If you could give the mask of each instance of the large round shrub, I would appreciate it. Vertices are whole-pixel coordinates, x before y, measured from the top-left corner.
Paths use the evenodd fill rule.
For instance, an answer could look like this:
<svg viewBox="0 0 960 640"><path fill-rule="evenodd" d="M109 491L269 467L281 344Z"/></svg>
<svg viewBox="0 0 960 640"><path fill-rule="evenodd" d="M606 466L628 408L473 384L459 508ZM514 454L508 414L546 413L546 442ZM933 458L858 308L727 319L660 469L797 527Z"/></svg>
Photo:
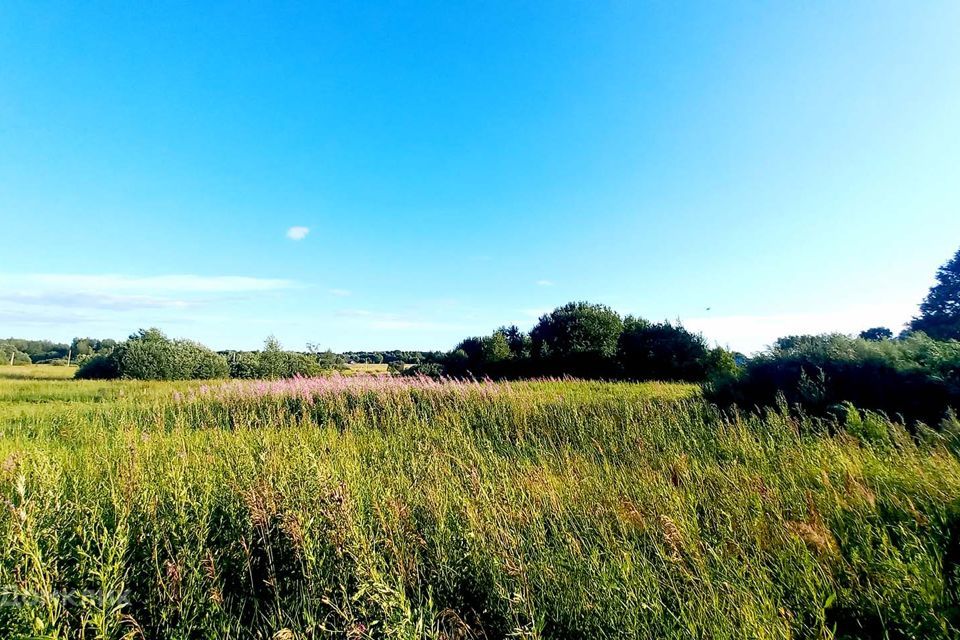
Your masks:
<svg viewBox="0 0 960 640"><path fill-rule="evenodd" d="M710 354L707 344L702 336L691 332L679 325L673 325L668 322L660 323L650 323L641 319L628 318L625 328L618 341L618 358L625 376L632 379L643 379L701 381L707 378Z"/></svg>
<svg viewBox="0 0 960 640"><path fill-rule="evenodd" d="M623 321L617 313L605 305L582 302L571 302L541 317L530 334L533 357L544 365L544 369L552 373L569 373L580 376L597 377L612 375L615 371L615 359L619 337L623 329Z"/></svg>
<svg viewBox="0 0 960 640"><path fill-rule="evenodd" d="M224 357L193 341L170 339L157 329L141 330L121 344L108 356L101 356L90 359L77 373L77 377L116 377L147 380L211 379L228 377L230 372L228 363Z"/></svg>
<svg viewBox="0 0 960 640"><path fill-rule="evenodd" d="M79 379L113 379L119 377L119 369L116 360L108 355L96 355L85 358L74 376Z"/></svg>

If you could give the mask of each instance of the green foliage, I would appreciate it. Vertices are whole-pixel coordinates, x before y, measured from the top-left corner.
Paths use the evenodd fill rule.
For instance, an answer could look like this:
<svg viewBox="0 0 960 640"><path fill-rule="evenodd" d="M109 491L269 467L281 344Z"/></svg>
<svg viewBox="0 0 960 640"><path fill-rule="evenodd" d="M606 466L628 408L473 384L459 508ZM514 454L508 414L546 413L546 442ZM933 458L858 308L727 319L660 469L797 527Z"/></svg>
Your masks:
<svg viewBox="0 0 960 640"><path fill-rule="evenodd" d="M117 341L111 339L81 338L78 337L73 340L70 346L69 350L74 360L80 361L86 356L91 356L97 354L109 354L118 345Z"/></svg>
<svg viewBox="0 0 960 640"><path fill-rule="evenodd" d="M28 365L32 363L30 356L26 353L19 350L13 345L8 343L0 343L0 365Z"/></svg>
<svg viewBox="0 0 960 640"><path fill-rule="evenodd" d="M701 381L707 379L710 354L706 341L701 335L691 333L679 324L673 326L670 322L652 323L629 316L624 323L625 327L618 341L618 358L625 376L631 379L647 379Z"/></svg>
<svg viewBox="0 0 960 640"><path fill-rule="evenodd" d="M479 378L486 377L516 377L529 370L529 350L530 340L528 336L515 327L501 327L488 336L467 338L461 341L454 350L436 364L447 374L457 377L470 376Z"/></svg>
<svg viewBox="0 0 960 640"><path fill-rule="evenodd" d="M516 325L502 326L495 332L503 335L506 339L513 359L517 361L521 361L531 356L532 341L529 335L520 330Z"/></svg>
<svg viewBox="0 0 960 640"><path fill-rule="evenodd" d="M490 336L483 339L481 349L483 360L487 363L494 365L509 359L514 355L506 334L500 331L496 331Z"/></svg>
<svg viewBox="0 0 960 640"><path fill-rule="evenodd" d="M889 340L893 338L893 333L889 328L883 327L874 327L860 332L858 337L864 340L873 341Z"/></svg>
<svg viewBox="0 0 960 640"><path fill-rule="evenodd" d="M402 374L405 372L406 366L404 362L399 360L395 360L388 363L388 372L395 374Z"/></svg>
<svg viewBox="0 0 960 640"><path fill-rule="evenodd" d="M425 351L387 350L389 351L347 351L339 354L343 359L345 363L370 364L375 364L388 363L395 360L400 360L408 363L431 362L435 362L442 358L443 354L439 352Z"/></svg>
<svg viewBox="0 0 960 640"><path fill-rule="evenodd" d="M444 364L449 372L455 376L462 376L469 372L470 368L470 356L465 349L458 347L450 352L444 360Z"/></svg>
<svg viewBox="0 0 960 640"><path fill-rule="evenodd" d="M337 354L329 349L325 350L314 344L307 344L308 351L316 361L321 371L342 370L346 368L346 359L341 354Z"/></svg>
<svg viewBox="0 0 960 640"><path fill-rule="evenodd" d="M438 363L429 362L427 363L422 363L409 367L402 371L402 375L411 377L422 376L433 378L440 378L446 376L446 371L444 366Z"/></svg>
<svg viewBox="0 0 960 640"><path fill-rule="evenodd" d="M713 384L734 380L741 374L742 368L738 364L736 354L721 347L715 347L708 352L705 363L707 380Z"/></svg>
<svg viewBox="0 0 960 640"><path fill-rule="evenodd" d="M192 341L170 339L156 328L139 331L120 344L106 356L98 356L83 364L76 374L78 378L116 377L145 380L175 380L224 378L229 376L229 367L225 358L201 345Z"/></svg>
<svg viewBox="0 0 960 640"><path fill-rule="evenodd" d="M7 355L6 363L9 363L10 352L25 353L33 364L66 357L69 349L69 345L45 340L33 340L11 338L0 341L0 350L6 351ZM18 355L17 360L23 360Z"/></svg>
<svg viewBox="0 0 960 640"><path fill-rule="evenodd" d="M605 305L582 302L571 302L541 317L531 332L531 347L533 358L541 362L546 371L590 377L609 376L615 373L614 361L617 350L619 337L623 330L623 321L617 313Z"/></svg>
<svg viewBox="0 0 960 640"><path fill-rule="evenodd" d="M75 338L70 345L44 340L31 340L11 338L0 341L0 364L10 364L11 353L15 356L14 364L44 363L49 364L67 364L68 358L72 362L81 362L85 358L100 353L107 353L116 345L116 341L108 339L104 340L92 338Z"/></svg>
<svg viewBox="0 0 960 640"><path fill-rule="evenodd" d="M116 359L106 355L94 355L84 359L76 372L75 377L79 379L112 379L120 377L119 365Z"/></svg>
<svg viewBox="0 0 960 640"><path fill-rule="evenodd" d="M792 336L779 339L771 349L750 361L739 376L716 385L711 390L711 398L723 404L736 403L743 407L770 406L782 395L788 404L819 415L827 415L835 405L849 402L860 408L882 411L890 415L901 415L911 421L919 420L937 426L950 406L960 407L960 342L934 340L920 332L901 339L876 341L852 338L838 334L815 336Z"/></svg>
<svg viewBox="0 0 960 640"><path fill-rule="evenodd" d="M274 379L315 376L342 366L341 360L330 352L311 353L307 354L283 350L282 346L274 336L270 336L265 340L263 349L258 352L233 352L228 355L230 376L235 378L258 379Z"/></svg>
<svg viewBox="0 0 960 640"><path fill-rule="evenodd" d="M701 381L735 377L739 370L735 357L722 349L710 350L702 336L670 323L652 323L630 316L624 319L606 306L574 301L541 317L529 336L515 326L501 327L489 336L465 338L441 361L447 373L454 377L466 376L500 378L559 376L567 375L586 378L614 378Z"/></svg>
<svg viewBox="0 0 960 640"><path fill-rule="evenodd" d="M960 249L954 256L937 271L936 278L937 282L930 290L920 309L920 315L911 322L911 329L923 332L936 339L945 340L960 340Z"/></svg>
<svg viewBox="0 0 960 640"><path fill-rule="evenodd" d="M469 337L462 340L448 355L444 360L444 364L448 372L455 376L481 376L485 374L487 368L484 358L484 339L479 337Z"/></svg>

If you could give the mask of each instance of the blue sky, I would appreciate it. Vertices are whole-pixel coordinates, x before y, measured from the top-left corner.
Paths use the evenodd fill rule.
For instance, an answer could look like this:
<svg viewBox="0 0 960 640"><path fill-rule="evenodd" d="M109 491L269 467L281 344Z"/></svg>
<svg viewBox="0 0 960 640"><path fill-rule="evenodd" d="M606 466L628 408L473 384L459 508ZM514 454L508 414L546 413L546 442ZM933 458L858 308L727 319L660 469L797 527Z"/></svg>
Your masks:
<svg viewBox="0 0 960 640"><path fill-rule="evenodd" d="M653 319L678 319L720 344L751 352L783 334L900 325L913 314L940 266L960 244L960 2L663 3L659 2L58 3L6 1L0 12L0 335L65 339L78 335L121 337L149 325L220 348L257 346L271 332L293 349L312 341L333 349L450 348L462 336L488 332L502 323L531 327L539 314L569 300L587 299Z"/></svg>

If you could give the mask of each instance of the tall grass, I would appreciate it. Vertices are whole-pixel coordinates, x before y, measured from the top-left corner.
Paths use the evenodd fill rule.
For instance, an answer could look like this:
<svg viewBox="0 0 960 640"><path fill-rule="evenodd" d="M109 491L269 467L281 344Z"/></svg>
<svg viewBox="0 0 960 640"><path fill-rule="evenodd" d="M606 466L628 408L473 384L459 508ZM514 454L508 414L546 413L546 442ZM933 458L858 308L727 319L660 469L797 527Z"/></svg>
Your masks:
<svg viewBox="0 0 960 640"><path fill-rule="evenodd" d="M762 415L720 415L689 386L562 382L454 384L354 378L333 381L224 385L113 383L103 387L48 381L47 402L36 402L17 380L0 384L0 587L0 637L476 638L626 638L955 637L958 631L957 586L960 546L960 466L950 436L923 431L913 438L902 427L874 415L851 417L845 432L774 410Z"/></svg>

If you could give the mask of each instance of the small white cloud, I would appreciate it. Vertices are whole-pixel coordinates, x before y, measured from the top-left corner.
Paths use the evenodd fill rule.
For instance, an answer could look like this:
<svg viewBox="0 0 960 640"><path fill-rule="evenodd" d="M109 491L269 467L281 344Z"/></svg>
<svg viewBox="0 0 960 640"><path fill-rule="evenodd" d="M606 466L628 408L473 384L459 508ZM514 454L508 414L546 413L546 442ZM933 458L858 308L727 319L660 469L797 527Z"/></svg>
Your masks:
<svg viewBox="0 0 960 640"><path fill-rule="evenodd" d="M332 288L327 291L332 295L338 297L348 297L352 295L352 291L345 289L336 288Z"/></svg>
<svg viewBox="0 0 960 640"><path fill-rule="evenodd" d="M310 230L308 227L302 226L293 226L288 229L286 233L287 238L297 241L301 240L307 236Z"/></svg>
<svg viewBox="0 0 960 640"><path fill-rule="evenodd" d="M555 283L553 281L546 279L541 279L534 282L538 286L547 287L554 286Z"/></svg>

